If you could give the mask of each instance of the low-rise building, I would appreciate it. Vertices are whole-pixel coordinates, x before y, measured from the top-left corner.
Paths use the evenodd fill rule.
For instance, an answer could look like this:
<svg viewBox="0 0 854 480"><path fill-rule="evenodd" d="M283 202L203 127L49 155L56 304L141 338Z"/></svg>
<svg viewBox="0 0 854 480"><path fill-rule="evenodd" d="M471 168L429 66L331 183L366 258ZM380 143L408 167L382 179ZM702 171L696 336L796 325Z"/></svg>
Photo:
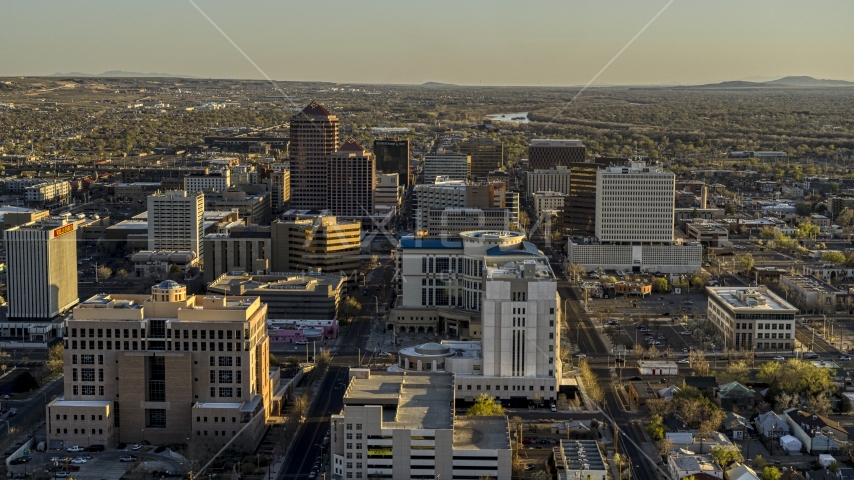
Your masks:
<svg viewBox="0 0 854 480"><path fill-rule="evenodd" d="M629 394L632 399L638 406L642 406L646 405L647 401L659 398L655 390L648 382L638 381L629 382Z"/></svg>
<svg viewBox="0 0 854 480"><path fill-rule="evenodd" d="M608 463L595 440L562 440L553 449L555 466L558 480L573 480L581 478L593 480L606 480L608 476Z"/></svg>
<svg viewBox="0 0 854 480"><path fill-rule="evenodd" d="M794 348L795 319L798 309L769 290L763 285L756 287L706 287L709 296L708 309L708 318L719 331L724 339L724 347L739 349L790 350Z"/></svg>
<svg viewBox="0 0 854 480"><path fill-rule="evenodd" d="M325 340L333 340L337 338L339 325L337 319L323 320L274 320L268 320L268 332L271 343L278 344L298 344L312 342L321 342Z"/></svg>
<svg viewBox="0 0 854 480"><path fill-rule="evenodd" d="M486 477L504 480L511 479L511 456L509 427L506 417L455 417L454 400L454 375L438 373L378 373L365 369L351 369L341 412L330 417L330 470L334 478L435 478Z"/></svg>
<svg viewBox="0 0 854 480"><path fill-rule="evenodd" d="M689 476L700 474L706 474L720 479L724 479L723 470L713 456L706 454L689 454L681 452L668 454L668 469L672 479L680 479Z"/></svg>
<svg viewBox="0 0 854 480"><path fill-rule="evenodd" d="M753 469L746 465L735 463L731 468L726 471L726 478L729 480L759 480L759 477Z"/></svg>
<svg viewBox="0 0 854 480"><path fill-rule="evenodd" d="M785 415L778 415L774 410L761 414L755 419L755 423L757 432L769 438L778 438L789 434L790 430Z"/></svg>
<svg viewBox="0 0 854 480"><path fill-rule="evenodd" d="M789 297L797 303L801 305L805 310L809 310L829 313L837 310L837 302L844 308L844 304L848 293L838 289L812 276L796 275L785 275L780 277L780 286L789 291Z"/></svg>
<svg viewBox="0 0 854 480"><path fill-rule="evenodd" d="M723 408L729 410L735 408L744 411L748 411L753 408L760 396L750 387L735 381L720 385L716 395L719 402Z"/></svg>
<svg viewBox="0 0 854 480"><path fill-rule="evenodd" d="M800 441L804 449L811 455L836 451L840 450L847 441L848 431L838 423L825 416L811 413L793 408L785 411L784 413L792 435Z"/></svg>
<svg viewBox="0 0 854 480"><path fill-rule="evenodd" d="M657 272L679 274L691 273L701 269L703 248L698 242L685 245L638 245L602 243L585 239L575 239L569 238L567 245L567 261L579 265L583 266L589 270L600 268L607 270L623 270L629 272Z"/></svg>
<svg viewBox="0 0 854 480"><path fill-rule="evenodd" d="M563 193L552 191L539 191L532 194L532 199L535 213L538 217L546 212L555 212L562 211L564 207L564 202L567 195Z"/></svg>
<svg viewBox="0 0 854 480"><path fill-rule="evenodd" d="M671 361L647 360L637 360L640 375L650 375L663 376L678 375L678 366L675 362Z"/></svg>
<svg viewBox="0 0 854 480"><path fill-rule="evenodd" d="M716 223L704 221L695 221L690 223L686 224L686 233L689 238L706 246L715 248L720 247L726 247L732 245L728 238L728 229Z"/></svg>
<svg viewBox="0 0 854 480"><path fill-rule="evenodd" d="M172 266L174 265L181 269L182 273L186 275L191 268L199 266L199 257L195 252L189 251L152 251L144 250L136 253L131 256L131 260L134 264L134 276L139 278L150 276L156 278L161 278L169 274Z"/></svg>
<svg viewBox="0 0 854 480"><path fill-rule="evenodd" d="M308 273L274 273L263 275L253 275L241 274L235 275L223 274L208 285L207 290L215 294L259 297L268 307L268 315L273 318L284 319L326 320L336 318L340 299L345 290L346 279L337 273L310 272Z"/></svg>

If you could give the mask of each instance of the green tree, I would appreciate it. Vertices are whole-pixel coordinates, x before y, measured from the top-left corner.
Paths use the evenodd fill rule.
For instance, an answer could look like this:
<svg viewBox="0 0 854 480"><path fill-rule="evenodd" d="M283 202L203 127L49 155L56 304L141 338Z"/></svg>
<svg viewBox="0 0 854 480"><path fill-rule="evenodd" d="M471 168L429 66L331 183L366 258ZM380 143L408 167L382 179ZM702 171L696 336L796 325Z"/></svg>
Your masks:
<svg viewBox="0 0 854 480"><path fill-rule="evenodd" d="M717 373L718 382L722 384L725 383L729 383L735 381L741 383L745 383L749 375L749 369L747 365L743 360L740 360L735 362L730 363L724 371Z"/></svg>
<svg viewBox="0 0 854 480"><path fill-rule="evenodd" d="M496 402L494 398L485 393L481 393L476 397L473 405L467 410L466 415L471 416L503 416L504 412L503 408L500 404Z"/></svg>
<svg viewBox="0 0 854 480"><path fill-rule="evenodd" d="M820 227L811 223L805 222L798 225L798 228L796 234L796 238L802 239L805 238L816 238L820 233Z"/></svg>
<svg viewBox="0 0 854 480"><path fill-rule="evenodd" d="M652 287L654 291L661 293L665 293L670 291L670 286L668 280L665 278L655 278L652 282Z"/></svg>
<svg viewBox="0 0 854 480"><path fill-rule="evenodd" d="M345 324L356 318L362 309L362 304L355 296L348 296L345 300L339 303L338 312L339 317Z"/></svg>
<svg viewBox="0 0 854 480"><path fill-rule="evenodd" d="M713 457L717 460L721 467L725 469L734 463L744 461L741 451L741 446L736 444L719 444L712 447L710 452Z"/></svg>
<svg viewBox="0 0 854 480"><path fill-rule="evenodd" d="M530 477L532 480L548 480L552 477L549 474L542 470L540 470L536 472Z"/></svg>
<svg viewBox="0 0 854 480"><path fill-rule="evenodd" d="M99 279L103 280L107 280L108 279L112 276L113 272L108 266L105 265L98 268L97 271Z"/></svg>
<svg viewBox="0 0 854 480"><path fill-rule="evenodd" d="M751 254L747 253L747 254L740 255L736 257L736 263L741 271L749 272L755 264L755 260Z"/></svg>
<svg viewBox="0 0 854 480"><path fill-rule="evenodd" d="M645 430L650 436L654 440L659 440L664 438L665 434L665 428L663 424L663 418L659 415L652 415L650 418L650 422L645 426Z"/></svg>
<svg viewBox="0 0 854 480"><path fill-rule="evenodd" d="M49 350L48 355L47 365L51 372L56 373L61 372L64 366L64 344L60 342L55 345Z"/></svg>
<svg viewBox="0 0 854 480"><path fill-rule="evenodd" d="M761 469L765 467L768 463L761 455L757 455L753 460L752 464L754 468Z"/></svg>
<svg viewBox="0 0 854 480"><path fill-rule="evenodd" d="M760 238L767 239L771 239L775 238L775 230L773 227L769 226L764 226L760 231L759 236L760 234Z"/></svg>
<svg viewBox="0 0 854 480"><path fill-rule="evenodd" d="M824 262L831 263L835 265L843 264L846 260L845 256L842 252L836 251L831 251L825 252L821 255L821 260Z"/></svg>
<svg viewBox="0 0 854 480"><path fill-rule="evenodd" d="M30 372L26 371L16 376L12 384L11 390L15 393L20 393L27 392L31 390L37 389L39 385L37 380L33 376Z"/></svg>
<svg viewBox="0 0 854 480"><path fill-rule="evenodd" d="M780 480L781 476L781 471L777 468L773 466L765 466L762 471L761 476L761 480Z"/></svg>
<svg viewBox="0 0 854 480"><path fill-rule="evenodd" d="M128 277L128 273L126 269L122 268L121 268L117 270L116 269L115 275L120 278L124 280Z"/></svg>

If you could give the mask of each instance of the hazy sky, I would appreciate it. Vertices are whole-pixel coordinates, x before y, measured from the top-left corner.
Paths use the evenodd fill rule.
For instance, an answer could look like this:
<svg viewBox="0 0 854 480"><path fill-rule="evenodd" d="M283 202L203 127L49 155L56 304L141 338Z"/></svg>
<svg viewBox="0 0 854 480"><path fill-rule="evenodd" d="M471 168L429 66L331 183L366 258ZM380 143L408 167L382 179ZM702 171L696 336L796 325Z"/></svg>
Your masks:
<svg viewBox="0 0 854 480"><path fill-rule="evenodd" d="M418 83L430 81L476 85L584 85L666 4L668 0L420 0L297 0L194 0L272 79L287 80L375 83ZM789 75L806 75L822 78L854 80L854 32L851 28L854 0L676 0L599 78L595 84L692 84L741 79L769 79ZM0 7L0 76L47 75L58 72L98 73L109 70L168 73L221 78L264 78L187 0L2 0Z"/></svg>

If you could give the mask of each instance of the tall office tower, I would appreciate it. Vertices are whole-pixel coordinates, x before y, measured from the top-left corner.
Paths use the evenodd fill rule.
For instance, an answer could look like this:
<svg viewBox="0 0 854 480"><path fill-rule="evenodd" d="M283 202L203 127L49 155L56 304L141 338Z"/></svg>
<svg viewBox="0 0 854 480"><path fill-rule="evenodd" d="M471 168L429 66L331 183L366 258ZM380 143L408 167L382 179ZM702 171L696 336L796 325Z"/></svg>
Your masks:
<svg viewBox="0 0 854 480"><path fill-rule="evenodd" d="M58 315L78 302L76 231L77 225L69 222L68 216L61 217L45 217L40 220L11 228L4 232L4 243L8 268L7 280L8 286L8 317L14 319L49 319Z"/></svg>
<svg viewBox="0 0 854 480"><path fill-rule="evenodd" d="M570 236L593 237L595 233L596 205L596 178L598 170L607 164L600 163L598 159L593 162L581 162L569 164L569 194L565 200L563 215L563 227Z"/></svg>
<svg viewBox="0 0 854 480"><path fill-rule="evenodd" d="M150 294L98 294L79 304L63 326L64 354L64 394L46 405L47 437L51 448L64 448L74 445L102 445L110 449L121 443L146 443L161 444L202 442L218 448L233 440L232 447L254 452L266 430L266 420L273 411L272 396L277 388L278 375L270 375L269 338L267 334L267 306L256 296L187 296L186 286L167 280L151 288Z"/></svg>
<svg viewBox="0 0 854 480"><path fill-rule="evenodd" d="M529 157L528 170L547 169L559 166L568 166L574 162L584 162L586 157L586 150L581 140L561 140L544 139L540 140L532 140L529 149Z"/></svg>
<svg viewBox="0 0 854 480"><path fill-rule="evenodd" d="M352 138L341 145L337 152L331 154L328 160L326 189L327 187L327 209L331 214L349 217L364 217L374 215L374 193L376 181L374 156Z"/></svg>
<svg viewBox="0 0 854 480"><path fill-rule="evenodd" d="M274 212L278 212L283 211L284 207L290 200L291 195L290 184L290 171L286 169L270 172L271 194L271 206Z"/></svg>
<svg viewBox="0 0 854 480"><path fill-rule="evenodd" d="M292 208L301 209L327 209L327 167L329 155L335 152L339 144L338 137L338 118L314 100L290 121L290 153Z"/></svg>
<svg viewBox="0 0 854 480"><path fill-rule="evenodd" d="M456 180L463 181L468 180L471 172L471 158L469 155L454 153L442 152L425 156L423 164L423 183L428 184L432 184L436 182L437 177L444 177L445 180Z"/></svg>
<svg viewBox="0 0 854 480"><path fill-rule="evenodd" d="M414 183L411 178L409 170L410 166L410 144L409 140L388 139L379 139L374 141L373 145L373 149L376 160L376 171L388 174L397 173L401 184L408 186Z"/></svg>
<svg viewBox="0 0 854 480"><path fill-rule="evenodd" d="M360 269L361 221L340 221L334 216L319 215L310 218L297 220L290 222L273 222L272 227L272 272L302 272L317 271L350 275Z"/></svg>
<svg viewBox="0 0 854 480"><path fill-rule="evenodd" d="M551 388L545 388L544 399L556 398L555 379L560 377L560 329L558 325L560 307L558 303L557 282L546 260L541 256L515 262L505 262L499 257L493 258L486 256L483 297L483 377L532 377L546 380Z"/></svg>
<svg viewBox="0 0 854 480"><path fill-rule="evenodd" d="M669 244L673 243L675 175L660 168L646 166L643 162L631 162L625 166L614 166L598 171L596 193L596 236L600 242L613 242L639 244Z"/></svg>
<svg viewBox="0 0 854 480"><path fill-rule="evenodd" d="M204 235L204 196L201 192L189 193L182 191L169 191L149 196L147 200L148 214L148 250L190 251L195 252L201 257L203 253L202 239Z"/></svg>
<svg viewBox="0 0 854 480"><path fill-rule="evenodd" d="M460 152L471 157L471 178L478 180L487 180L488 173L500 169L503 165L504 153L503 144L500 142L487 137L472 137L459 144Z"/></svg>

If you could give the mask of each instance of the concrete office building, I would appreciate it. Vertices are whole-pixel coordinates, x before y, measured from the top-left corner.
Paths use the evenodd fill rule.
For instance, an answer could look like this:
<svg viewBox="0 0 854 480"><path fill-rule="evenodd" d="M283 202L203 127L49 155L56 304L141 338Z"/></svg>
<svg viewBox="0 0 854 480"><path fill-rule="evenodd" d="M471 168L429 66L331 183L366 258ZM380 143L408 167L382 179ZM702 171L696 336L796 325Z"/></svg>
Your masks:
<svg viewBox="0 0 854 480"><path fill-rule="evenodd" d="M376 158L376 167L377 171L387 174L397 173L401 185L408 186L414 183L409 172L410 166L410 145L409 140L387 139L376 139L373 144L373 151Z"/></svg>
<svg viewBox="0 0 854 480"><path fill-rule="evenodd" d="M209 284L207 288L209 293L231 296L243 296L258 297L268 308L268 317L278 319L304 319L327 320L336 318L339 302L346 288L346 279L336 273L327 274L310 272L306 274L300 273L291 273L260 275L222 275Z"/></svg>
<svg viewBox="0 0 854 480"><path fill-rule="evenodd" d="M290 120L290 154L292 207L299 209L327 209L327 174L328 156L336 151L339 145L338 134L338 118L317 102L313 101Z"/></svg>
<svg viewBox="0 0 854 480"><path fill-rule="evenodd" d="M240 190L230 189L230 190L219 192L209 192L205 193L204 198L205 209L215 211L236 211L241 219L248 225L269 225L272 219L271 194L264 192L260 192L257 194L251 194Z"/></svg>
<svg viewBox="0 0 854 480"><path fill-rule="evenodd" d="M354 273L360 270L361 224L357 221L339 221L335 216L320 215L305 219L301 219L288 222L277 221L272 224L272 272L311 272L316 271L346 276L355 283Z"/></svg>
<svg viewBox="0 0 854 480"><path fill-rule="evenodd" d="M661 243L670 244L673 240L675 175L660 168L648 167L642 162L632 162L625 166L612 166L597 172L596 209L596 236L600 242L613 242L639 244Z"/></svg>
<svg viewBox="0 0 854 480"><path fill-rule="evenodd" d="M332 478L349 479L384 479L491 478L499 480L511 480L511 457L510 434L506 417L474 417L456 416L454 409L454 378L453 374L395 373L374 373L367 369L351 369L341 412L330 417L330 453Z"/></svg>
<svg viewBox="0 0 854 480"><path fill-rule="evenodd" d="M470 231L473 227L498 231L510 230L510 214L507 208L467 208L449 207L444 209L430 209L428 215L427 235L458 235L465 231Z"/></svg>
<svg viewBox="0 0 854 480"><path fill-rule="evenodd" d="M500 169L503 165L504 155L503 143L487 137L471 137L459 144L460 153L470 156L471 160L471 170L470 174L473 180L486 181L490 172Z"/></svg>
<svg viewBox="0 0 854 480"><path fill-rule="evenodd" d="M194 194L198 192L208 192L215 191L220 192L228 190L231 186L231 175L229 170L226 168L224 169L205 174L194 174L184 177L184 190L190 194Z"/></svg>
<svg viewBox="0 0 854 480"><path fill-rule="evenodd" d="M204 234L204 195L200 192L189 194L183 191L170 191L149 196L147 200L148 240L148 250L187 251L196 252L201 258L203 251L202 238Z"/></svg>
<svg viewBox="0 0 854 480"><path fill-rule="evenodd" d="M351 138L342 144L338 150L330 155L328 160L327 199L327 209L331 214L349 217L365 217L374 214L374 194L376 182L376 174L374 156Z"/></svg>
<svg viewBox="0 0 854 480"><path fill-rule="evenodd" d="M570 169L566 166L559 166L551 169L530 171L526 172L526 188L529 198L536 192L549 191L558 192L568 196L570 193Z"/></svg>
<svg viewBox="0 0 854 480"><path fill-rule="evenodd" d="M596 200L597 172L604 165L597 160L593 162L577 163L571 163L569 167L570 175L570 191L565 201L562 226L568 235L580 237L595 237Z"/></svg>
<svg viewBox="0 0 854 480"><path fill-rule="evenodd" d="M560 213L563 209L566 195L560 192L546 191L541 191L533 193L532 198L535 213L538 217L547 212L554 213Z"/></svg>
<svg viewBox="0 0 854 480"><path fill-rule="evenodd" d="M425 155L423 163L423 176L425 184L432 184L436 182L437 177L445 177L446 180L451 180L464 181L468 179L471 173L471 158L469 155L440 151L434 154Z"/></svg>
<svg viewBox="0 0 854 480"><path fill-rule="evenodd" d="M399 184L399 173L378 173L376 179L376 187L374 200L375 206L385 206L393 209L397 211L401 204L403 199L404 187Z"/></svg>
<svg viewBox="0 0 854 480"><path fill-rule="evenodd" d="M280 212L285 209L291 198L290 181L290 171L286 169L282 169L280 170L271 172L270 177L271 207L274 212Z"/></svg>
<svg viewBox="0 0 854 480"><path fill-rule="evenodd" d="M198 267L200 259L195 252L189 251L180 252L172 251L140 251L133 254L130 259L134 264L133 276L140 278L149 277L162 278L169 274L173 265L181 269L181 272L186 275L194 267Z"/></svg>
<svg viewBox="0 0 854 480"><path fill-rule="evenodd" d="M56 217L45 217L33 222L11 228L5 231L3 237L7 263L8 315L9 319L50 319L65 311L78 302L77 273L77 234L78 222L70 221L70 215Z"/></svg>
<svg viewBox="0 0 854 480"><path fill-rule="evenodd" d="M272 244L271 227L253 227L240 226L229 229L228 233L214 233L206 235L203 240L206 253L205 260L204 278L207 283L212 282L225 273L238 272L252 273L269 271L272 261Z"/></svg>
<svg viewBox="0 0 854 480"><path fill-rule="evenodd" d="M565 140L543 139L536 139L531 141L529 147L528 170L550 169L559 166L568 166L572 163L577 162L584 162L586 157L586 150L581 140Z"/></svg>
<svg viewBox="0 0 854 480"><path fill-rule="evenodd" d="M46 405L46 429L49 449L62 449L72 445L103 445L110 449L121 443L185 444L189 441L209 444L216 448L237 437L234 448L254 451L266 430L266 419L270 415L278 374L269 370L269 340L267 334L267 306L255 297L187 296L186 287L171 281L165 281L151 288L151 295L96 295L78 305L63 327L64 349L64 394Z"/></svg>
<svg viewBox="0 0 854 480"><path fill-rule="evenodd" d="M439 177L436 183L418 185L414 186L414 215L416 223L416 231L422 232L428 230L430 210L442 210L446 208L506 208L506 185L499 183L484 183L470 184L464 181L456 180L450 180L446 177ZM471 229L479 227L473 224Z"/></svg>
<svg viewBox="0 0 854 480"><path fill-rule="evenodd" d="M706 287L709 298L707 315L712 324L718 329L724 339L724 348L734 348L740 350L795 350L795 317L799 310L768 289L763 285L756 287Z"/></svg>

